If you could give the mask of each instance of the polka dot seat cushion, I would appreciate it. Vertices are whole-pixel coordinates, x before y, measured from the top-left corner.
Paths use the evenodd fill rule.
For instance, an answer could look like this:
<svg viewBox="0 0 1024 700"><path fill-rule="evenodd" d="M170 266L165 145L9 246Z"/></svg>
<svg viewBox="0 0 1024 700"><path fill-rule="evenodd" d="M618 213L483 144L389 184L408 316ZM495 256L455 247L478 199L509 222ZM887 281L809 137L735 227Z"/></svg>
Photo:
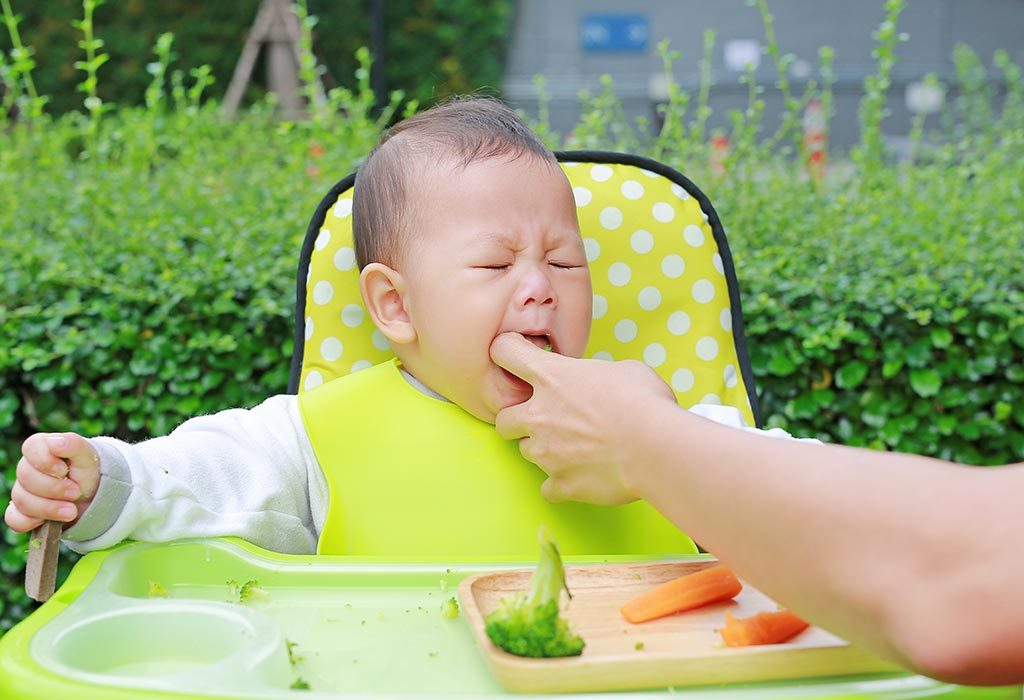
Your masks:
<svg viewBox="0 0 1024 700"><path fill-rule="evenodd" d="M593 282L593 328L585 356L608 360L637 359L653 367L673 388L681 405L719 403L738 407L750 425L760 424L754 386L745 344L736 278L723 229L711 204L701 191L681 174L657 162L631 155L601 152L562 152L557 155L573 187L581 230ZM353 175L336 184L321 203L310 224L301 255L297 289L297 322L290 388L294 393L393 357L383 336L374 328L360 300L351 229Z"/></svg>

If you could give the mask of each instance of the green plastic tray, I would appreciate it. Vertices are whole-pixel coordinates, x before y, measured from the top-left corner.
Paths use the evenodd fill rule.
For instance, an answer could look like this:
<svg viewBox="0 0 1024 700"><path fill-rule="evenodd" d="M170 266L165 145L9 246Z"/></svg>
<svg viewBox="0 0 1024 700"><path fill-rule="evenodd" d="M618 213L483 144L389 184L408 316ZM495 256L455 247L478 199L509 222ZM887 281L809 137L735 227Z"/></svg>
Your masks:
<svg viewBox="0 0 1024 700"><path fill-rule="evenodd" d="M143 700L155 698L292 698L385 696L490 697L507 694L490 675L463 616L451 619L442 616L441 603L455 595L458 582L467 575L524 566L524 562L475 564L399 563L352 558L277 555L235 540L194 540L161 545L132 543L84 557L54 597L0 640L0 697L30 700ZM767 698L930 698L1021 699L1020 688L964 688L906 674L782 683L735 685L573 697L647 697L672 693L711 700ZM238 584L258 581L258 593L238 603ZM299 678L308 683L310 690L290 689Z"/></svg>

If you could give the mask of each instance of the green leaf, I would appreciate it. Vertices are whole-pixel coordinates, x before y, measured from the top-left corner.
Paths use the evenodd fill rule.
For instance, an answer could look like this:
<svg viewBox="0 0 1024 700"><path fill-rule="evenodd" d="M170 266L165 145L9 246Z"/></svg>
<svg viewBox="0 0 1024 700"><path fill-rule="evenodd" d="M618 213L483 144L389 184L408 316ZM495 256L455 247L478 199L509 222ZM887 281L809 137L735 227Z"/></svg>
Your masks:
<svg viewBox="0 0 1024 700"><path fill-rule="evenodd" d="M915 393L922 397L929 397L937 395L942 386L942 378L934 369L913 369L910 373L910 381L911 387Z"/></svg>
<svg viewBox="0 0 1024 700"><path fill-rule="evenodd" d="M868 373L868 366L862 362L858 361L854 361L845 365L836 372L836 385L841 388L846 389L853 389L860 385L865 379Z"/></svg>
<svg viewBox="0 0 1024 700"><path fill-rule="evenodd" d="M939 327L931 330L930 334L932 345L936 348L946 348L952 343L953 335L949 328Z"/></svg>
<svg viewBox="0 0 1024 700"><path fill-rule="evenodd" d="M941 415L936 418L935 423L940 433L947 436L952 435L957 423L957 418L952 415Z"/></svg>
<svg viewBox="0 0 1024 700"><path fill-rule="evenodd" d="M882 375L884 379L889 379L899 374L904 366L904 360L901 358L887 361L883 364L882 371Z"/></svg>
<svg viewBox="0 0 1024 700"><path fill-rule="evenodd" d="M1024 324L1022 324L1013 329L1010 334L1010 337L1015 344L1019 347L1024 348Z"/></svg>
<svg viewBox="0 0 1024 700"><path fill-rule="evenodd" d="M931 343L929 339L923 338L918 338L907 347L904 355L906 362L909 366L919 368L930 364L932 358Z"/></svg>
<svg viewBox="0 0 1024 700"><path fill-rule="evenodd" d="M1004 422L1013 414L1013 407L1009 402L1000 401L996 403L993 412L993 416L996 421Z"/></svg>
<svg viewBox="0 0 1024 700"><path fill-rule="evenodd" d="M782 377L789 376L796 370L797 366L787 354L783 353L777 353L773 355L768 363L767 368L771 374Z"/></svg>
<svg viewBox="0 0 1024 700"><path fill-rule="evenodd" d="M787 403L784 411L786 416L793 419L807 419L815 416L818 412L818 405L815 399L813 392L805 392Z"/></svg>

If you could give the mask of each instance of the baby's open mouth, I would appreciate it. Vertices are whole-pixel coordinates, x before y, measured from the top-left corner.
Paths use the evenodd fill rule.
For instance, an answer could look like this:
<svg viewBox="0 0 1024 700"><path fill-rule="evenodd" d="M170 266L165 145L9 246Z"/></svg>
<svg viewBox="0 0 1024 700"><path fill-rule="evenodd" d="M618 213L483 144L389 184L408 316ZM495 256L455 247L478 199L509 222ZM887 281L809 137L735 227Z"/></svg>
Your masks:
<svg viewBox="0 0 1024 700"><path fill-rule="evenodd" d="M531 342L539 348L550 352L554 350L553 340L550 334L544 333L526 333L522 333L524 338Z"/></svg>

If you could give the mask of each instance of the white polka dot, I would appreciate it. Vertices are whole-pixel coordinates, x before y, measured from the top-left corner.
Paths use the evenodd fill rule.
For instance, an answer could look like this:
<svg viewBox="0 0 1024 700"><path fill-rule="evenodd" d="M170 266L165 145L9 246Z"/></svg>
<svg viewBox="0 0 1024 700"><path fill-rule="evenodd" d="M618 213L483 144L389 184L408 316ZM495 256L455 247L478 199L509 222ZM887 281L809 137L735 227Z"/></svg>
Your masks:
<svg viewBox="0 0 1024 700"><path fill-rule="evenodd" d="M684 229L683 234L684 238L689 245L695 247L699 247L703 245L705 241L704 233L697 225L690 224Z"/></svg>
<svg viewBox="0 0 1024 700"><path fill-rule="evenodd" d="M679 184L673 183L670 188L673 194L677 196L681 200L685 201L690 197L689 193L681 186Z"/></svg>
<svg viewBox="0 0 1024 700"><path fill-rule="evenodd" d="M601 226L608 230L617 230L623 224L623 215L620 209L613 207L607 207L600 212L599 219Z"/></svg>
<svg viewBox="0 0 1024 700"><path fill-rule="evenodd" d="M332 337L328 337L321 342L320 349L320 353L325 361L332 362L340 358L343 353L343 344L338 338Z"/></svg>
<svg viewBox="0 0 1024 700"><path fill-rule="evenodd" d="M634 180L628 180L621 185L621 194L628 199L632 200L636 200L642 197L644 193L644 188L640 183Z"/></svg>
<svg viewBox="0 0 1024 700"><path fill-rule="evenodd" d="M578 162L562 162L561 165L565 168L573 168L578 166L581 164Z"/></svg>
<svg viewBox="0 0 1024 700"><path fill-rule="evenodd" d="M306 342L312 337L314 330L314 323L312 317L305 317L305 324L304 335Z"/></svg>
<svg viewBox="0 0 1024 700"><path fill-rule="evenodd" d="M631 270L627 264L622 262L616 262L609 267L608 276L609 281L614 285L620 287L624 286L629 283L631 276Z"/></svg>
<svg viewBox="0 0 1024 700"><path fill-rule="evenodd" d="M658 174L645 169L640 169L640 172L647 177L652 178L657 178L661 176Z"/></svg>
<svg viewBox="0 0 1024 700"><path fill-rule="evenodd" d="M331 233L329 229L323 227L320 231L315 241L315 249L319 251L324 249L330 241Z"/></svg>
<svg viewBox="0 0 1024 700"><path fill-rule="evenodd" d="M334 255L333 262L336 268L340 271L348 271L354 269L356 262L354 248L343 245Z"/></svg>
<svg viewBox="0 0 1024 700"><path fill-rule="evenodd" d="M592 194L590 190L582 186L578 186L573 188L574 199L577 207L585 206L592 201Z"/></svg>
<svg viewBox="0 0 1024 700"><path fill-rule="evenodd" d="M691 325L691 320L688 314L683 311L676 311L669 316L667 324L669 330L673 335L680 336L688 332Z"/></svg>
<svg viewBox="0 0 1024 700"><path fill-rule="evenodd" d="M345 326L353 328L358 326L364 321L365 313L363 307L357 304L349 304L344 307L341 314L341 320Z"/></svg>
<svg viewBox="0 0 1024 700"><path fill-rule="evenodd" d="M699 303L705 304L710 302L714 298L715 294L714 285L709 281L705 279L701 279L694 283L692 290L692 297Z"/></svg>
<svg viewBox="0 0 1024 700"><path fill-rule="evenodd" d="M671 279L679 278L685 272L685 263L682 257L676 254L670 254L663 259L661 266L662 273L667 277Z"/></svg>
<svg viewBox="0 0 1024 700"><path fill-rule="evenodd" d="M658 202L652 206L652 214L657 221L664 223L668 223L674 219L676 213L674 207L668 203L662 202Z"/></svg>
<svg viewBox="0 0 1024 700"><path fill-rule="evenodd" d="M682 368L677 370L672 374L670 382L673 390L679 393L685 393L692 389L695 383L695 375L688 369Z"/></svg>
<svg viewBox="0 0 1024 700"><path fill-rule="evenodd" d="M308 287L311 277L312 269L312 265L307 266L307 272L306 276L305 281L306 286Z"/></svg>
<svg viewBox="0 0 1024 700"><path fill-rule="evenodd" d="M638 333L638 327L636 323L629 319L624 319L615 324L614 330L614 334L617 340L624 343L630 342L635 339Z"/></svg>
<svg viewBox="0 0 1024 700"><path fill-rule="evenodd" d="M661 292L655 287L649 286L642 289L638 295L638 302L641 308L647 311L652 311L660 306L662 299Z"/></svg>
<svg viewBox="0 0 1024 700"><path fill-rule="evenodd" d="M314 302L319 305L324 305L331 301L334 295L334 290L332 285L323 279L314 286L313 295Z"/></svg>
<svg viewBox="0 0 1024 700"><path fill-rule="evenodd" d="M643 354L643 360L648 366L656 368L661 366L665 361L667 357L667 353L665 347L658 343L654 343L645 347Z"/></svg>
<svg viewBox="0 0 1024 700"><path fill-rule="evenodd" d="M701 210L701 215L705 223L709 223L709 219L708 214Z"/></svg>
<svg viewBox="0 0 1024 700"><path fill-rule="evenodd" d="M654 242L653 236L649 231L641 229L636 231L631 235L630 242L632 249L636 252L642 254L648 253L653 248Z"/></svg>
<svg viewBox="0 0 1024 700"><path fill-rule="evenodd" d="M716 340L710 336L706 336L697 341L696 348L696 353L699 358L705 361L710 361L717 357L719 348Z"/></svg>
<svg viewBox="0 0 1024 700"><path fill-rule="evenodd" d="M358 372L362 370L366 369L372 366L373 364L371 361L364 359L356 361L352 366L350 371L353 373Z"/></svg>
<svg viewBox="0 0 1024 700"><path fill-rule="evenodd" d="M734 388L738 383L736 368L733 364L729 364L725 367L723 376L725 385L728 388Z"/></svg>
<svg viewBox="0 0 1024 700"><path fill-rule="evenodd" d="M346 198L338 201L333 208L333 213L336 218L344 218L351 215L353 203L351 198Z"/></svg>
<svg viewBox="0 0 1024 700"><path fill-rule="evenodd" d="M604 182L611 178L613 174L612 168L606 165L594 165L590 171L590 175L593 180L597 182Z"/></svg>
<svg viewBox="0 0 1024 700"><path fill-rule="evenodd" d="M598 241L592 238L583 238L583 243L587 260L590 263L594 262L600 255L601 247Z"/></svg>
<svg viewBox="0 0 1024 700"><path fill-rule="evenodd" d="M304 381L304 389L309 390L321 385L324 380L322 374L318 371L315 370L308 373Z"/></svg>
<svg viewBox="0 0 1024 700"><path fill-rule="evenodd" d="M724 275L724 268L723 261L719 253L717 252L712 255L712 262L715 269L718 273Z"/></svg>
<svg viewBox="0 0 1024 700"><path fill-rule="evenodd" d="M382 351L386 351L390 350L389 340L378 330L374 330L371 337L372 343L375 348Z"/></svg>
<svg viewBox="0 0 1024 700"><path fill-rule="evenodd" d="M593 359L601 360L606 361L614 361L613 356L609 352L603 351L596 351L592 356Z"/></svg>
<svg viewBox="0 0 1024 700"><path fill-rule="evenodd" d="M593 319L599 319L605 316L608 310L609 306L607 299L603 296L598 294L593 295L592 316Z"/></svg>
<svg viewBox="0 0 1024 700"><path fill-rule="evenodd" d="M718 395L713 393L710 393L705 395L700 399L699 404L722 405L722 399Z"/></svg>
<svg viewBox="0 0 1024 700"><path fill-rule="evenodd" d="M732 321L731 310L728 308L726 308L721 311L720 316L720 324L723 329L727 332L732 332Z"/></svg>

